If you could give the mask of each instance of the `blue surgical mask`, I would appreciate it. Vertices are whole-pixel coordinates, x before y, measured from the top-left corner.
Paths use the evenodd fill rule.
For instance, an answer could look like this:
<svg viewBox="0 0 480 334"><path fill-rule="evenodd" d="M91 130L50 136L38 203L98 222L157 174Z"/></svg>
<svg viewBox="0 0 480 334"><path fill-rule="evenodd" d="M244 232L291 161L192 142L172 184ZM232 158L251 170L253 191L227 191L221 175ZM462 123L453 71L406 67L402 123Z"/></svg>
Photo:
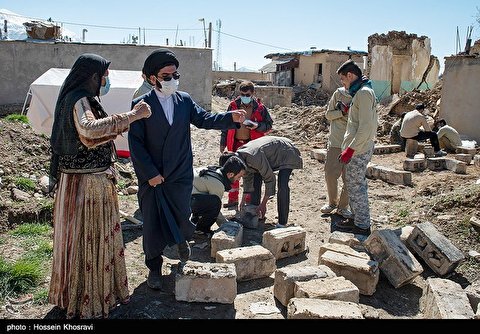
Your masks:
<svg viewBox="0 0 480 334"><path fill-rule="evenodd" d="M105 86L101 86L100 88L100 92L99 95L102 96L107 94L110 88L110 81L108 76L106 76L105 79L106 79L106 83Z"/></svg>
<svg viewBox="0 0 480 334"><path fill-rule="evenodd" d="M252 98L251 96L241 96L241 102L244 104L249 104L251 102Z"/></svg>

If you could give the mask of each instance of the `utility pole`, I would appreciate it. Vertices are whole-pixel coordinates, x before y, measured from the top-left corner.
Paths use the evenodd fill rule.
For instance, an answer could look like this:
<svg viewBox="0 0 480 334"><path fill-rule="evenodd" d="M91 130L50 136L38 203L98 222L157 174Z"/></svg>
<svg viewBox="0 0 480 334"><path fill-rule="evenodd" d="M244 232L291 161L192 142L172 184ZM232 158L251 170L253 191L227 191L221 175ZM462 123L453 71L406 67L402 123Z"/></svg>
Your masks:
<svg viewBox="0 0 480 334"><path fill-rule="evenodd" d="M211 48L212 32L212 24L213 23L209 22L209 27L208 42L208 47Z"/></svg>
<svg viewBox="0 0 480 334"><path fill-rule="evenodd" d="M219 18L216 22L217 34L216 57L216 69L220 71L222 69L221 58L221 21Z"/></svg>
<svg viewBox="0 0 480 334"><path fill-rule="evenodd" d="M200 18L199 21L203 22L203 26L204 34L205 38L204 43L205 48L207 48L208 44L207 39L207 35L206 31L205 20L204 18Z"/></svg>

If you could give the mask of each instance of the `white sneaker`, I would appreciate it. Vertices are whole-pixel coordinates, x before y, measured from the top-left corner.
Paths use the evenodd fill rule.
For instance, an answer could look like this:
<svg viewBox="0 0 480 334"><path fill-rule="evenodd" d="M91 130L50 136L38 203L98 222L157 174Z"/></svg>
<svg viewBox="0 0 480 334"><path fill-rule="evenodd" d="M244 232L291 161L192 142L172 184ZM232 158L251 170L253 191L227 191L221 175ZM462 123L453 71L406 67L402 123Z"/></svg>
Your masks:
<svg viewBox="0 0 480 334"><path fill-rule="evenodd" d="M336 214L340 215L341 216L346 219L350 219L353 218L354 215L353 214L349 209L345 208L340 208L336 210Z"/></svg>
<svg viewBox="0 0 480 334"><path fill-rule="evenodd" d="M438 150L440 151L434 152L434 156L437 157L447 156L446 155L448 154L444 151L442 150Z"/></svg>
<svg viewBox="0 0 480 334"><path fill-rule="evenodd" d="M328 214L332 213L337 207L336 205L326 204L325 205L321 207L320 211L323 213Z"/></svg>

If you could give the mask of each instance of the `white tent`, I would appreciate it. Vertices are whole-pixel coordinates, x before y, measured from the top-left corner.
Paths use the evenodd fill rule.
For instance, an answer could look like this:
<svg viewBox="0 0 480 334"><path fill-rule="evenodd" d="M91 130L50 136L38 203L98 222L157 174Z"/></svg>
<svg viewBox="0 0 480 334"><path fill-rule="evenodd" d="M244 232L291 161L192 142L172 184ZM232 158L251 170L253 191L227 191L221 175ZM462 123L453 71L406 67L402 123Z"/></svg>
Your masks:
<svg viewBox="0 0 480 334"><path fill-rule="evenodd" d="M61 87L71 69L51 68L32 83L25 103L31 96L31 100L27 112L27 116L33 128L36 132L45 134L50 136L52 130L55 107L58 95ZM108 93L104 96L100 97L102 106L108 114L121 113L130 110L132 98L135 91L143 82L141 71L109 70L109 76L111 85ZM129 151L126 132L123 136L118 136L115 142L118 151Z"/></svg>

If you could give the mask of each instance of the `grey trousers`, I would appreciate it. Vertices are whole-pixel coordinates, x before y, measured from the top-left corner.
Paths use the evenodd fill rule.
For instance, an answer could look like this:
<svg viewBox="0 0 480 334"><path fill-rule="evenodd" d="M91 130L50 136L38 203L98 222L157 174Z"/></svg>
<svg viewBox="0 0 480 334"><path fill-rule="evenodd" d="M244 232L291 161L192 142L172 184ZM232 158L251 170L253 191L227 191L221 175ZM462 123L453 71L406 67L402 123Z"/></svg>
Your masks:
<svg viewBox="0 0 480 334"><path fill-rule="evenodd" d="M371 159L373 152L373 147L368 151L358 155L354 155L351 160L346 166L345 178L349 196L350 206L354 214L354 224L359 227L365 229L369 228L371 224L368 196L368 187L366 177L367 166Z"/></svg>

